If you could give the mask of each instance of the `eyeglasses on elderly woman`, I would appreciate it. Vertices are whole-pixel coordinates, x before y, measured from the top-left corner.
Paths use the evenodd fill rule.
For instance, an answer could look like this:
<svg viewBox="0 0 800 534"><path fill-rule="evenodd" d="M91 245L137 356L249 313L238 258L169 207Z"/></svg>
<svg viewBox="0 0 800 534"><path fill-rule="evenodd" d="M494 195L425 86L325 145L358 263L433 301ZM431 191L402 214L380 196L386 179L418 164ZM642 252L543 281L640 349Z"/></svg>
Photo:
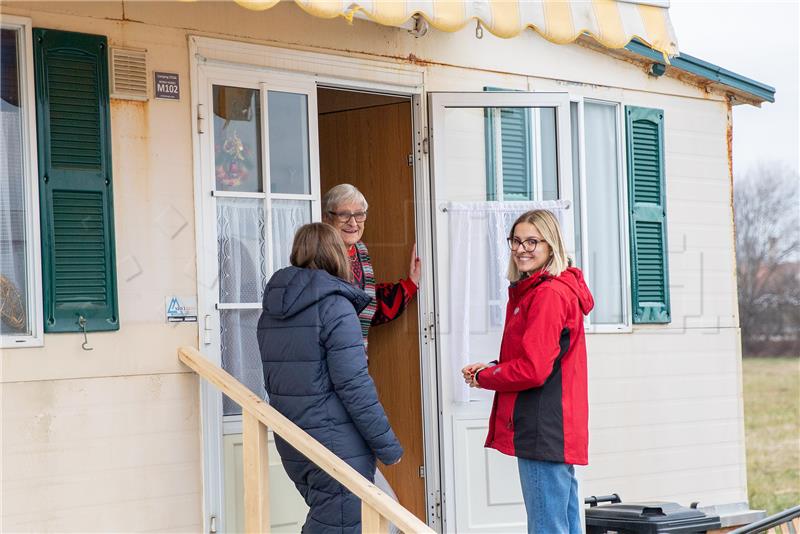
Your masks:
<svg viewBox="0 0 800 534"><path fill-rule="evenodd" d="M329 211L328 213L332 216L336 218L340 223L347 223L353 217L358 224L365 221L367 217L367 212L365 211L354 212L344 211L334 212L336 211Z"/></svg>
<svg viewBox="0 0 800 534"><path fill-rule="evenodd" d="M515 237L511 238L507 238L507 242L509 247L511 251L517 251L521 244L525 252L534 252L541 240L534 239L532 238L524 240L520 240Z"/></svg>

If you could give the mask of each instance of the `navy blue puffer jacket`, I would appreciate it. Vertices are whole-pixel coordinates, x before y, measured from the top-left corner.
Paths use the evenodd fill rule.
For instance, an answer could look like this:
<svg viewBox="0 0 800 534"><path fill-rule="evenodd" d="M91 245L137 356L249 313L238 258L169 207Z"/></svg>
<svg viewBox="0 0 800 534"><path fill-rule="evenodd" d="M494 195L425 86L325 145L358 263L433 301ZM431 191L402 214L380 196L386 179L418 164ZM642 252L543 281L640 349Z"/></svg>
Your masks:
<svg viewBox="0 0 800 534"><path fill-rule="evenodd" d="M358 314L369 303L369 297L364 292L322 270L288 267L275 272L264 292L263 311L258 324L258 338L270 404L370 480L374 478L375 456L385 464L397 463L403 452L378 399L374 384L368 373ZM355 497L276 435L276 445L286 471L311 508L303 533L327 533L360 532L360 503Z"/></svg>

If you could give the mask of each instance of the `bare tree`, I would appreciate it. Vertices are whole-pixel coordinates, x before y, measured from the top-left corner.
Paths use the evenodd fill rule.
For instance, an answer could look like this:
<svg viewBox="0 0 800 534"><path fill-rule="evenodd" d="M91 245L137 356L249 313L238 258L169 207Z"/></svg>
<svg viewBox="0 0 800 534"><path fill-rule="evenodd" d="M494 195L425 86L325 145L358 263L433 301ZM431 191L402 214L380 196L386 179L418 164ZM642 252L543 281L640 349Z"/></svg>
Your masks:
<svg viewBox="0 0 800 534"><path fill-rule="evenodd" d="M763 354L792 351L800 355L800 259L800 177L797 172L783 165L762 163L736 179L734 190L734 200L739 308L744 347L747 354Z"/></svg>

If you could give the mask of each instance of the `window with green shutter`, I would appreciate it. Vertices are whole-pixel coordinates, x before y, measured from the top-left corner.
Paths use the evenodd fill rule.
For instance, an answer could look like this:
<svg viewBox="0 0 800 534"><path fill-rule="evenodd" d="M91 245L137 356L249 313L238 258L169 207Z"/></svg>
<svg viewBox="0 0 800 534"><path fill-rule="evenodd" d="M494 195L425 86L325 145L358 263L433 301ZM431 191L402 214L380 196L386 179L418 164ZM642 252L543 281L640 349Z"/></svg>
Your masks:
<svg viewBox="0 0 800 534"><path fill-rule="evenodd" d="M498 180L502 181L502 200L533 200L532 178L532 167L531 110L527 108L486 108L484 113L485 123L487 194L487 200L499 200L497 193ZM486 87L485 91L499 91L503 89Z"/></svg>
<svg viewBox="0 0 800 534"><path fill-rule="evenodd" d="M107 55L106 37L44 29L33 29L35 65L44 309L45 332L80 332L83 317L88 331L115 330L119 329L115 260Z"/></svg>
<svg viewBox="0 0 800 534"><path fill-rule="evenodd" d="M663 110L634 107L626 107L627 159L629 190L629 196L633 314L633 323L670 323L670 303L667 252L664 153L664 141Z"/></svg>

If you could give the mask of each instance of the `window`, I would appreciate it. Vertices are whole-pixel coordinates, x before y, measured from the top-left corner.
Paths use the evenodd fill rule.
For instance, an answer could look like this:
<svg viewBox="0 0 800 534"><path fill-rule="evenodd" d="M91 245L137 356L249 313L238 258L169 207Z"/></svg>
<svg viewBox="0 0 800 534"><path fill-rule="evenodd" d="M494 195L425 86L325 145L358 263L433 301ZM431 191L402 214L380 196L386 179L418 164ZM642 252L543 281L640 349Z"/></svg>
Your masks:
<svg viewBox="0 0 800 534"><path fill-rule="evenodd" d="M572 142L576 248L576 262L583 271L595 297L595 307L589 317L589 323L594 331L619 331L629 323L628 288L624 190L622 155L622 133L619 104L579 99L571 103Z"/></svg>
<svg viewBox="0 0 800 534"><path fill-rule="evenodd" d="M503 201L526 200L554 200L559 198L556 140L556 108L485 108L487 199Z"/></svg>
<svg viewBox="0 0 800 534"><path fill-rule="evenodd" d="M0 143L0 345L5 348L42 345L42 332L40 254L38 219L37 161L34 124L35 116L32 63L32 44L30 20L4 15L1 31L0 54Z"/></svg>
<svg viewBox="0 0 800 534"><path fill-rule="evenodd" d="M309 82L281 85L270 79L268 83L245 83L248 87L213 83L210 88L213 114L213 133L208 140L208 150L213 149L214 178L212 193L216 207L218 295L212 297L219 312L220 336L220 357L223 368L261 397L265 395L262 367L255 335L265 286L272 273L288 265L293 237L298 228L318 216L319 182L312 151L313 128L315 84ZM224 416L239 415L242 409L227 397L223 397ZM222 71L220 78L235 77L235 72Z"/></svg>
<svg viewBox="0 0 800 534"><path fill-rule="evenodd" d="M619 104L578 99L570 104L572 159L572 198L574 218L575 261L584 271L597 303L588 320L596 331L608 328L616 331L628 324L628 306L626 246L627 241L623 178L621 110ZM551 108L486 108L487 196L488 200L550 200L559 198L555 127L555 110Z"/></svg>

